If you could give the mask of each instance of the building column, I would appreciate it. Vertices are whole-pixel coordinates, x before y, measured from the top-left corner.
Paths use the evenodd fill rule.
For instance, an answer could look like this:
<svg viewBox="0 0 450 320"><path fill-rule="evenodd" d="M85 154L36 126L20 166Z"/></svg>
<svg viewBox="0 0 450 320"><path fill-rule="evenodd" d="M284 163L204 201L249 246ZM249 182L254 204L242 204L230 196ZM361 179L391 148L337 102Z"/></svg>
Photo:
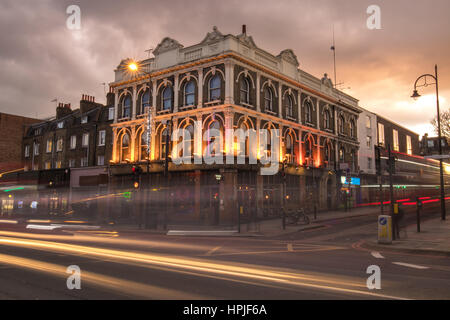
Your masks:
<svg viewBox="0 0 450 320"><path fill-rule="evenodd" d="M195 207L194 212L195 218L198 222L199 221L203 220L201 214L201 170L195 170Z"/></svg>
<svg viewBox="0 0 450 320"><path fill-rule="evenodd" d="M301 91L299 88L298 90L297 100L298 104L298 123L300 123L301 125L302 121L301 106Z"/></svg>
<svg viewBox="0 0 450 320"><path fill-rule="evenodd" d="M158 81L154 80L152 82L152 106L156 111L157 91L157 82Z"/></svg>
<svg viewBox="0 0 450 320"><path fill-rule="evenodd" d="M283 118L282 107L282 84L280 83L278 83L278 114L280 118Z"/></svg>
<svg viewBox="0 0 450 320"><path fill-rule="evenodd" d="M155 119L156 115L156 107L152 107L150 111L151 113L151 120L150 128L151 132L150 135L151 139L150 156L150 160L155 160L155 156L156 138L156 123Z"/></svg>
<svg viewBox="0 0 450 320"><path fill-rule="evenodd" d="M316 104L316 128L319 129L320 129L320 118L319 103L319 99L317 99Z"/></svg>
<svg viewBox="0 0 450 320"><path fill-rule="evenodd" d="M233 137L234 137L232 133L233 126L234 112L227 110L223 113L225 113L225 148L227 160L227 164L229 160L234 162L234 156Z"/></svg>
<svg viewBox="0 0 450 320"><path fill-rule="evenodd" d="M112 132L113 134L113 138L112 136L113 141L113 145L112 156L111 158L113 162L114 163L118 162L117 147L118 147L117 144L116 138L117 140L117 134L118 128L113 128Z"/></svg>
<svg viewBox="0 0 450 320"><path fill-rule="evenodd" d="M136 104L137 96L137 90L136 85L133 86L132 101L132 119L134 120L136 117L136 110L137 102Z"/></svg>
<svg viewBox="0 0 450 320"><path fill-rule="evenodd" d="M179 74L175 74L174 77L175 78L174 85L174 107L173 112L178 112L179 102Z"/></svg>
<svg viewBox="0 0 450 320"><path fill-rule="evenodd" d="M198 72L198 86L197 90L198 98L198 103L197 108L202 108L203 102L203 68L201 68L197 70Z"/></svg>
<svg viewBox="0 0 450 320"><path fill-rule="evenodd" d="M194 128L194 163L197 164L202 164L203 154L202 145L203 147L203 114L197 114L196 122Z"/></svg>
<svg viewBox="0 0 450 320"><path fill-rule="evenodd" d="M259 112L261 111L260 102L260 98L261 94L260 89L260 74L261 73L257 72L256 77L256 111Z"/></svg>
<svg viewBox="0 0 450 320"><path fill-rule="evenodd" d="M234 76L234 64L230 61L226 61L225 64L225 99L224 103L227 104L234 104L234 97L233 99L234 93L234 80L233 82Z"/></svg>
<svg viewBox="0 0 450 320"><path fill-rule="evenodd" d="M130 151L131 149L130 156L130 161L131 163L135 162L135 155L136 149L135 151L136 141L136 126L133 125L131 128L130 146Z"/></svg>
<svg viewBox="0 0 450 320"><path fill-rule="evenodd" d="M115 114L114 119L114 123L117 123L119 116L118 111L119 113L119 106L118 108L119 103L118 98L118 89L114 89L115 98L114 103L114 112Z"/></svg>

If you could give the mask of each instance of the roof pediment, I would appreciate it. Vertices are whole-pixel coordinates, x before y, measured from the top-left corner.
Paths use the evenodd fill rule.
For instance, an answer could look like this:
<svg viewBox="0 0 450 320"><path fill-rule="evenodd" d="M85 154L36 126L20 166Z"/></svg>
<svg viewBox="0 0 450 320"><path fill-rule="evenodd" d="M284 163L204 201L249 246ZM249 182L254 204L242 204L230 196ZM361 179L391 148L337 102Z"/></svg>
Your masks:
<svg viewBox="0 0 450 320"><path fill-rule="evenodd" d="M214 26L212 32L208 32L206 36L202 41L201 44L208 44L206 43L216 42L223 39L224 37L224 35L220 32L216 26Z"/></svg>
<svg viewBox="0 0 450 320"><path fill-rule="evenodd" d="M176 49L182 48L184 46L177 41L171 38L167 37L165 37L157 46L153 51L154 56L155 55L159 55L158 54Z"/></svg>
<svg viewBox="0 0 450 320"><path fill-rule="evenodd" d="M238 39L246 45L252 48L257 48L257 47L252 37L245 34L241 34L237 36Z"/></svg>
<svg viewBox="0 0 450 320"><path fill-rule="evenodd" d="M277 56L297 66L298 68L299 64L299 61L298 63L297 57L291 49L286 49L282 51L281 51L279 55Z"/></svg>

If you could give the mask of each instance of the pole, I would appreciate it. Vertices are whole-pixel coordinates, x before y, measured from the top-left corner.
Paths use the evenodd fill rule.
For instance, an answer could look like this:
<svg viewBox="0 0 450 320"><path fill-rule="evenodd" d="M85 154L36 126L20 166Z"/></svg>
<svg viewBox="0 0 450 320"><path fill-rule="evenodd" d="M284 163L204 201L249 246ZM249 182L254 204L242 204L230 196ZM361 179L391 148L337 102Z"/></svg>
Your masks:
<svg viewBox="0 0 450 320"><path fill-rule="evenodd" d="M394 214L394 203L393 182L393 178L392 174L393 164L392 165L393 158L391 154L391 147L389 143L388 145L388 161L389 165L388 166L389 170L390 200L390 214L392 218L393 223L392 234L393 232L392 239L395 240L396 238L396 231L397 227L396 222L395 222L397 218Z"/></svg>
<svg viewBox="0 0 450 320"><path fill-rule="evenodd" d="M314 200L313 198L314 205L313 210L314 208L314 220L317 220L317 207L316 200L317 202L316 194L315 190L317 189L315 177L314 172L315 169L313 165L312 170L313 181L314 191Z"/></svg>
<svg viewBox="0 0 450 320"><path fill-rule="evenodd" d="M168 161L169 153L170 135L172 124L172 120L170 119L167 124L166 129L166 139L165 160L164 167L165 187L165 199L164 220L164 228L166 231L167 227L167 217L169 202L169 184Z"/></svg>
<svg viewBox="0 0 450 320"><path fill-rule="evenodd" d="M435 80L436 92L437 114L438 131L439 145L439 154L442 155L442 142L441 131L440 116L439 101L438 82L437 65L435 65ZM446 221L445 193L444 187L443 166L443 160L442 158L439 160L440 164L440 182L441 204L441 219Z"/></svg>
<svg viewBox="0 0 450 320"><path fill-rule="evenodd" d="M420 212L422 204L420 199L419 201L419 197L416 197L417 211L416 222L417 220L417 232L420 233Z"/></svg>

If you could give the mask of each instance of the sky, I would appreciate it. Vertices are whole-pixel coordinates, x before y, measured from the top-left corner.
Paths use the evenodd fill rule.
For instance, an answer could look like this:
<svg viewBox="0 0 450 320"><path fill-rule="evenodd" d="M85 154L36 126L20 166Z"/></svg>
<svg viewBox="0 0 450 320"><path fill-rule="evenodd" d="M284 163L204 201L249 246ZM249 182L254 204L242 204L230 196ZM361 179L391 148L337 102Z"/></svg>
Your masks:
<svg viewBox="0 0 450 320"><path fill-rule="evenodd" d="M314 0L281 1L251 0L167 0L163 1L143 0L92 0L88 1L62 0L0 0L0 112L43 118L53 116L56 112L54 99L77 107L82 94L92 95L100 102L105 102L105 85L114 80L114 70L123 58L145 59L148 55L145 50L156 47L163 38L168 36L187 46L200 42L215 25L224 34L240 34L242 24L247 24L247 34L252 36L257 46L275 55L287 48L293 49L300 63L300 68L320 78L326 73L333 79L333 53L331 49L334 27L338 88L358 99L360 106L398 123L420 134L435 134L429 122L436 115L436 102L434 85L418 88L423 97L416 101L410 98L415 80L422 74L434 72L434 65L438 64L440 111L450 108L450 0L419 1L399 0ZM66 22L70 15L65 12L69 5L79 5L81 12L81 27L78 31L67 28ZM366 24L374 12L366 12L370 4L380 7L380 29L369 29Z"/></svg>

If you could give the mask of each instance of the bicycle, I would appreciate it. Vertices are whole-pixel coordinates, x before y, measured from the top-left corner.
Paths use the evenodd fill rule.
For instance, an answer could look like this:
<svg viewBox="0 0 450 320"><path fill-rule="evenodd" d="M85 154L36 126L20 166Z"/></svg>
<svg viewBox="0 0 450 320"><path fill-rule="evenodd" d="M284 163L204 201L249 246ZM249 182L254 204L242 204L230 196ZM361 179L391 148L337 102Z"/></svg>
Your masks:
<svg viewBox="0 0 450 320"><path fill-rule="evenodd" d="M302 224L306 225L310 223L310 220L308 216L303 208L302 208L295 211L293 210L288 210L286 217L288 222L286 223L295 225Z"/></svg>

